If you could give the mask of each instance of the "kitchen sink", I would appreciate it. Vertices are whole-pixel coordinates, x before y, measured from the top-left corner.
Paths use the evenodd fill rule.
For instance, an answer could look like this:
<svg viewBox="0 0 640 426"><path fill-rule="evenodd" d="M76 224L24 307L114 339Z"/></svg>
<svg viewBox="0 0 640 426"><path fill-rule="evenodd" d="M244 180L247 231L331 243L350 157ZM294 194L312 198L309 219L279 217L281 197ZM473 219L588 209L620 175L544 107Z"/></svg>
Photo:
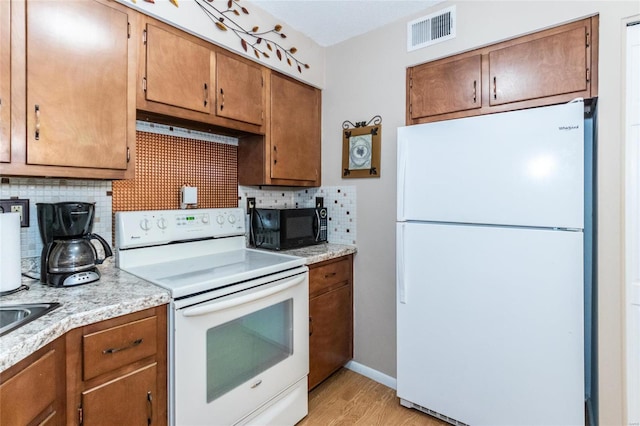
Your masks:
<svg viewBox="0 0 640 426"><path fill-rule="evenodd" d="M22 304L4 305L0 306L0 336L1 336L26 324L29 322L38 318L59 307L61 303L29 303L27 304Z"/></svg>

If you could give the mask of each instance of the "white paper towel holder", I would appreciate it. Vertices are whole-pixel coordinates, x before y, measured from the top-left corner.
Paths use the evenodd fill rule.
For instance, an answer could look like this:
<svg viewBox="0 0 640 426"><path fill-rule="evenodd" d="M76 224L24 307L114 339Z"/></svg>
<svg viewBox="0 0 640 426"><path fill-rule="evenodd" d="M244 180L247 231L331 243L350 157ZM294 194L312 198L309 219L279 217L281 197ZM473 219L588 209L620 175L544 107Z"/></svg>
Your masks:
<svg viewBox="0 0 640 426"><path fill-rule="evenodd" d="M20 237L20 213L2 213L0 216L0 295L12 293L21 289L21 260Z"/></svg>

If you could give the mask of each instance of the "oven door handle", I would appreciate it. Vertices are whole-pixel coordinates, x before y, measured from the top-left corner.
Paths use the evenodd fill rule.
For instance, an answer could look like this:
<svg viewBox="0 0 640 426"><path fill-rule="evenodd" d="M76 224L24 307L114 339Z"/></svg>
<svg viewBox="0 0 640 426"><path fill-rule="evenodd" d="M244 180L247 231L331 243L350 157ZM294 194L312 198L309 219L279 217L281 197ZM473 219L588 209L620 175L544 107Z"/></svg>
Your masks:
<svg viewBox="0 0 640 426"><path fill-rule="evenodd" d="M265 298L300 284L306 279L304 274L284 282L283 283L265 290L242 296L236 297L223 301L213 301L209 304L191 307L183 310L182 315L186 317L192 317L204 315L231 308Z"/></svg>

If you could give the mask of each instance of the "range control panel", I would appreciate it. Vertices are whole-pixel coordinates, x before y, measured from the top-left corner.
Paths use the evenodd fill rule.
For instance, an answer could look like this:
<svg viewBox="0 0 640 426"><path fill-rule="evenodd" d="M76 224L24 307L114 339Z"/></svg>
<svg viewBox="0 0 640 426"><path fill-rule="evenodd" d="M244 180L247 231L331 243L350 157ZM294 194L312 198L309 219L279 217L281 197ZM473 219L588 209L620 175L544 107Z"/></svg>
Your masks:
<svg viewBox="0 0 640 426"><path fill-rule="evenodd" d="M116 246L120 248L129 248L163 244L177 241L245 235L245 223L243 217L244 211L239 208L224 208L220 209L157 210L121 212L116 212Z"/></svg>

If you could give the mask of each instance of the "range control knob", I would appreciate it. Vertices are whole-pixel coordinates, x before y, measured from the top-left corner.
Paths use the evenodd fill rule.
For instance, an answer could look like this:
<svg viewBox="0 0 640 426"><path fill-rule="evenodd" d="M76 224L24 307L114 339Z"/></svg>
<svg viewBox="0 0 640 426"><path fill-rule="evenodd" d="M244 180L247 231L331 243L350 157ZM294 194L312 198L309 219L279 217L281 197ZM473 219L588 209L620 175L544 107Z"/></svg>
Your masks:
<svg viewBox="0 0 640 426"><path fill-rule="evenodd" d="M224 224L225 220L224 216L220 215L218 215L216 219L217 223L221 225Z"/></svg>
<svg viewBox="0 0 640 426"><path fill-rule="evenodd" d="M163 229L163 230L167 228L167 222L164 218L160 218L157 222L157 224L158 228Z"/></svg>
<svg viewBox="0 0 640 426"><path fill-rule="evenodd" d="M141 220L140 225L141 229L145 231L149 231L151 228L151 223L147 218Z"/></svg>
<svg viewBox="0 0 640 426"><path fill-rule="evenodd" d="M228 218L229 223L234 224L236 221L236 217L232 215L231 214Z"/></svg>
<svg viewBox="0 0 640 426"><path fill-rule="evenodd" d="M209 223L209 216L205 214L204 214L201 219L202 223L205 224Z"/></svg>

